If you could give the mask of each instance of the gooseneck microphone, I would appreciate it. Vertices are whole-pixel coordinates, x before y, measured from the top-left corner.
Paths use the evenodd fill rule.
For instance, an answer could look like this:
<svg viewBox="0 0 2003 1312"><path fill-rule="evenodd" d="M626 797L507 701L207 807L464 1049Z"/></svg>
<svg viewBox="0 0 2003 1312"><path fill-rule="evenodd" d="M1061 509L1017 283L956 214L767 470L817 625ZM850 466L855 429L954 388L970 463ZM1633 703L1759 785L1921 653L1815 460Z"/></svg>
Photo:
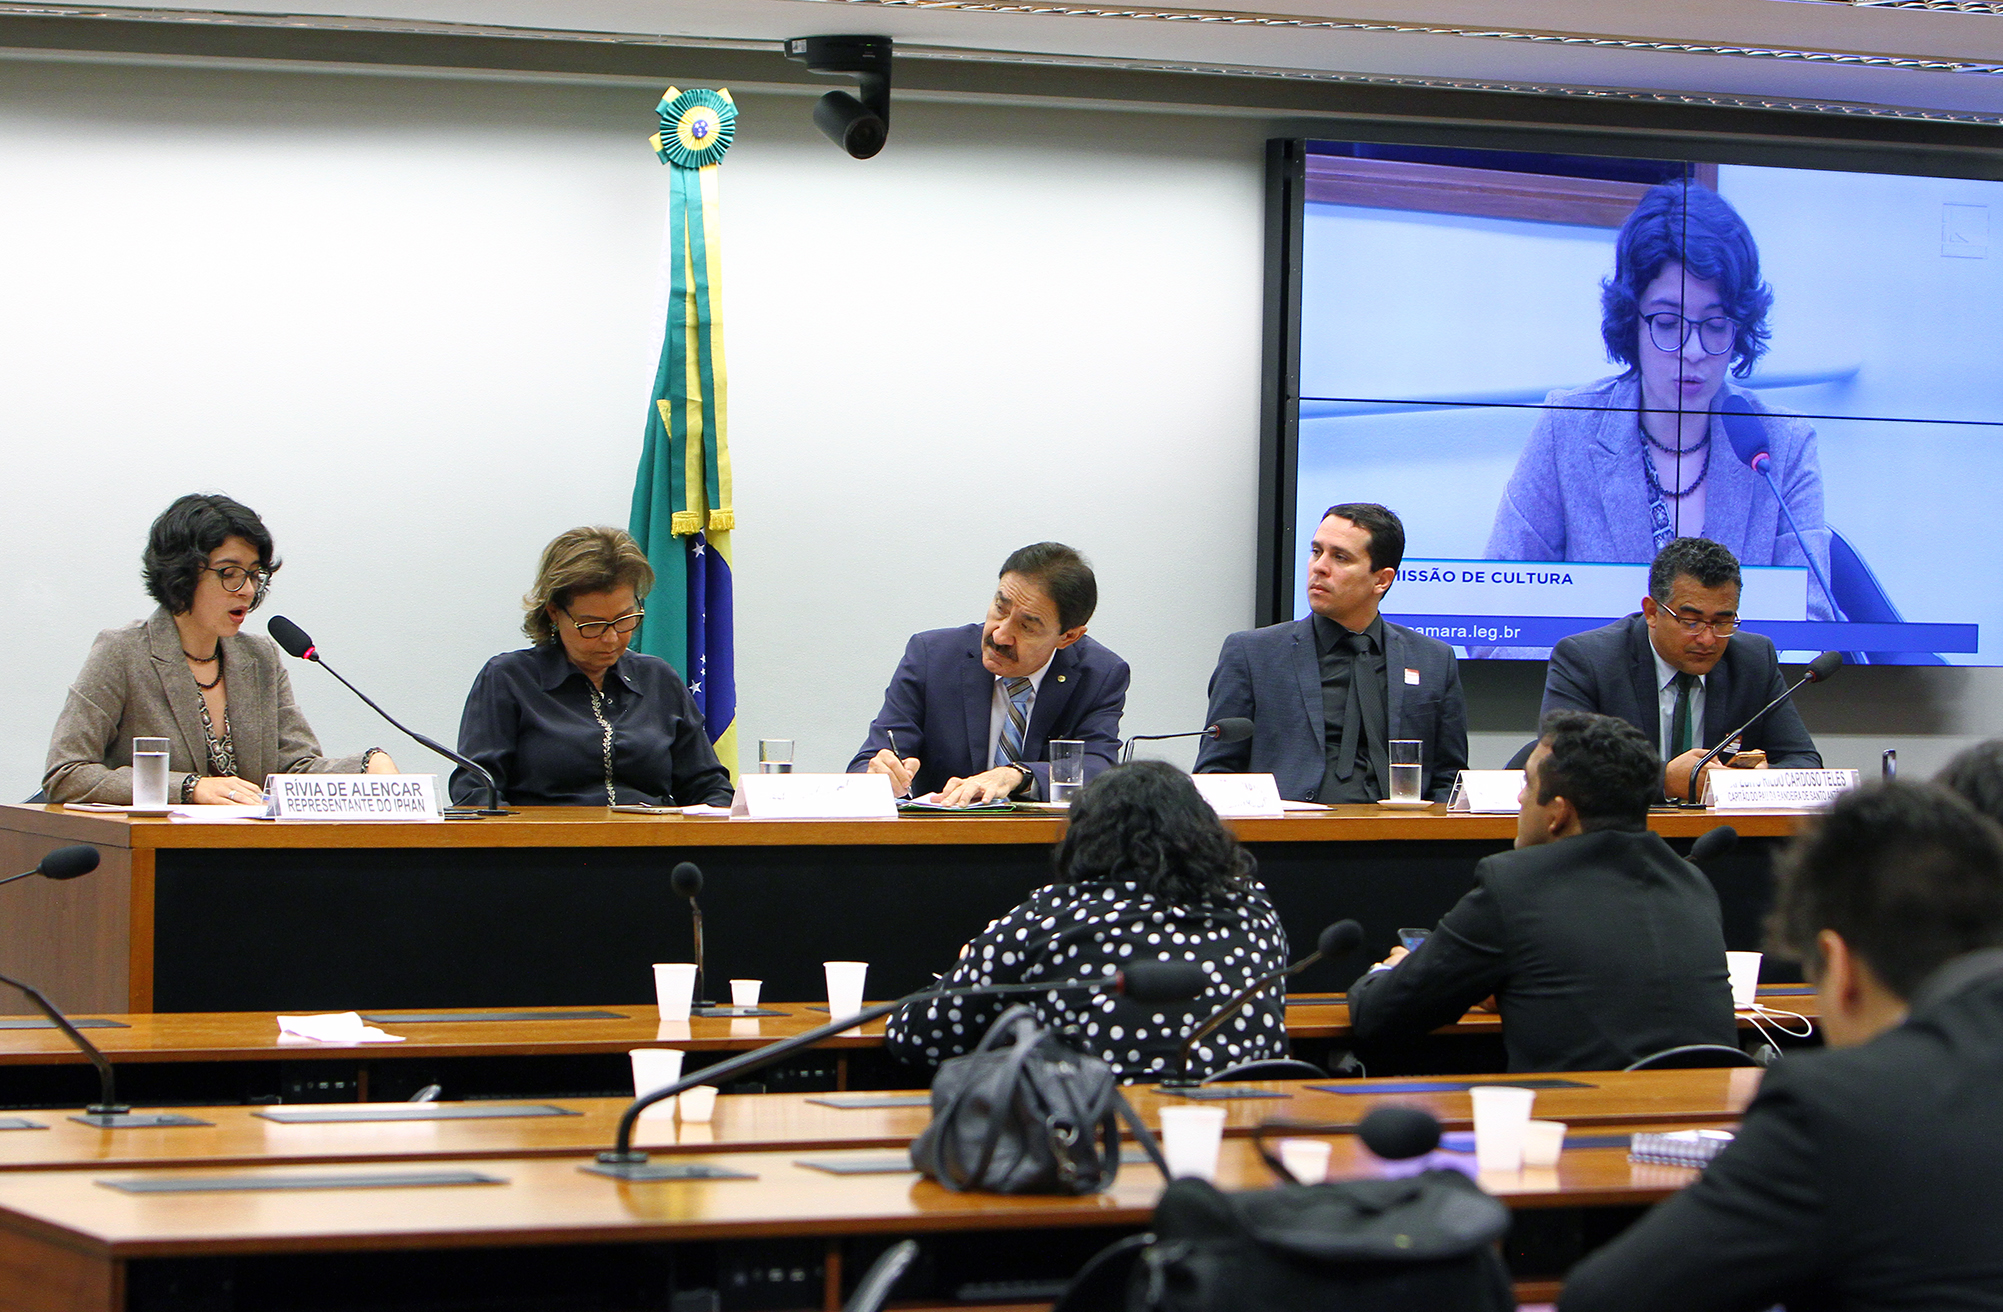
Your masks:
<svg viewBox="0 0 2003 1312"><path fill-rule="evenodd" d="M266 623L269 634L287 654L318 664L394 727L422 745L474 773L484 782L488 795L488 806L473 812L481 817L513 814L506 809L498 786L490 772L472 760L405 726L323 660L311 638L297 625L284 616L274 616Z"/></svg>
<svg viewBox="0 0 2003 1312"><path fill-rule="evenodd" d="M1385 1160L1406 1160L1427 1155L1439 1145L1442 1127L1431 1114L1420 1108L1387 1106L1375 1109L1365 1117L1358 1128L1359 1138L1372 1153Z"/></svg>
<svg viewBox="0 0 2003 1312"><path fill-rule="evenodd" d="M1755 472L1763 476L1830 607L1832 617L1839 617L1841 612L1828 581L1793 516L1792 511L1775 478L1764 423L1745 398L1738 395L1727 395L1721 405L1721 417L1726 434L1736 456Z"/></svg>
<svg viewBox="0 0 2003 1312"><path fill-rule="evenodd" d="M670 883L674 892L688 901L692 919L693 953L696 969L691 1014L711 1008L712 1004L703 997L706 975L703 917L698 900L704 881L700 869L693 862L683 861L674 866L670 875Z"/></svg>
<svg viewBox="0 0 2003 1312"><path fill-rule="evenodd" d="M1726 855L1736 847L1739 835L1731 825L1719 825L1702 834L1693 843L1685 859L1694 864L1702 864Z"/></svg>
<svg viewBox="0 0 2003 1312"><path fill-rule="evenodd" d="M1225 717L1201 730L1169 734L1147 735L1136 735L1127 739L1122 749L1121 763L1130 762L1135 744L1141 741L1160 741L1192 737L1201 737L1220 743L1235 743L1251 738L1255 730L1254 721L1243 717Z"/></svg>
<svg viewBox="0 0 2003 1312"><path fill-rule="evenodd" d="M1185 1002L1201 994L1205 975L1196 963L1157 961L1132 963L1115 974L1098 979L975 986L941 990L936 983L896 1000L875 1004L860 1011L712 1065L634 1100L620 1118L614 1149L599 1153L594 1164L581 1169L619 1179L645 1179L673 1172L677 1168L647 1168L647 1152L632 1148L632 1137L639 1115L648 1107L698 1085L715 1084L763 1068L788 1055L917 1002L974 995L1032 994L1075 989L1112 989L1136 1001L1151 1004Z"/></svg>
<svg viewBox="0 0 2003 1312"><path fill-rule="evenodd" d="M1697 806L1701 773L1725 750L1740 739L1761 717L1789 698L1803 685L1825 681L1844 665L1843 652L1823 651L1810 663L1801 678L1764 706L1736 730L1722 738L1719 743L1705 754L1691 771L1685 798L1679 801L1679 805Z"/></svg>
<svg viewBox="0 0 2003 1312"><path fill-rule="evenodd" d="M1363 929L1355 919L1346 919L1326 926L1318 937L1316 950L1297 961L1263 976L1233 997L1192 1031L1179 1050L1175 1076L1159 1080L1159 1087L1166 1089L1185 1089L1199 1086L1202 1080L1189 1075L1189 1064L1196 1045L1219 1027L1255 995L1270 985L1295 975L1324 959L1345 955L1362 943Z"/></svg>
<svg viewBox="0 0 2003 1312"><path fill-rule="evenodd" d="M1 879L0 885L38 875L54 880L65 880L78 877L97 869L101 856L95 847L80 844L55 849L45 855L34 869Z"/></svg>

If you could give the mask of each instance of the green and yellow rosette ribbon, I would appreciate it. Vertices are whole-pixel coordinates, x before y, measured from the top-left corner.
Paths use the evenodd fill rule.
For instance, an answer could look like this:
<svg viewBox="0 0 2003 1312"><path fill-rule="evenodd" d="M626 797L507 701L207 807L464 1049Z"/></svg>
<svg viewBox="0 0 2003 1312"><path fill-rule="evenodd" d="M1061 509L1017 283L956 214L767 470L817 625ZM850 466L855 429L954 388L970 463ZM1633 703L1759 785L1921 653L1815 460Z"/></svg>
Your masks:
<svg viewBox="0 0 2003 1312"><path fill-rule="evenodd" d="M650 422L646 440L649 456L662 451L656 440L665 439L666 459L643 462L668 478L666 504L673 507L670 532L675 536L724 533L734 527L726 413L727 378L722 337L719 165L734 138L737 110L728 90L668 88L657 106L660 129L648 142L673 174L670 229L670 309L654 391L659 427Z"/></svg>

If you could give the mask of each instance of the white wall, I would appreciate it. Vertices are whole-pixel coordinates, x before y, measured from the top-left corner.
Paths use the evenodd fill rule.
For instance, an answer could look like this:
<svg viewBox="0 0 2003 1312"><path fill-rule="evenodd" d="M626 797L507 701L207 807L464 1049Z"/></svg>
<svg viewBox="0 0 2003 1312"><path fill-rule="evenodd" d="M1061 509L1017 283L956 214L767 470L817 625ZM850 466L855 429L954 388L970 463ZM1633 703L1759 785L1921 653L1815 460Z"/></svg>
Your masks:
<svg viewBox="0 0 2003 1312"><path fill-rule="evenodd" d="M652 311L667 175L645 146L657 90L619 86L8 61L0 66L0 359L6 359L0 597L17 620L0 649L0 797L22 798L38 785L49 727L94 631L147 614L137 563L146 524L181 491L224 489L263 513L287 562L267 609L304 624L336 666L414 724L449 738L471 675L489 654L518 644L518 601L543 542L578 522L625 523L658 330ZM748 95L724 175L742 737L794 736L809 768L840 768L859 741L908 633L978 618L1005 552L1046 536L1073 542L1098 564L1103 601L1092 631L1135 665L1129 731L1195 725L1218 640L1251 620L1259 322L1261 124L1212 119L899 103L890 148L867 164L849 160L810 129L806 98ZM320 671L293 667L301 702L329 749L388 746L409 769L443 764L394 735Z"/></svg>

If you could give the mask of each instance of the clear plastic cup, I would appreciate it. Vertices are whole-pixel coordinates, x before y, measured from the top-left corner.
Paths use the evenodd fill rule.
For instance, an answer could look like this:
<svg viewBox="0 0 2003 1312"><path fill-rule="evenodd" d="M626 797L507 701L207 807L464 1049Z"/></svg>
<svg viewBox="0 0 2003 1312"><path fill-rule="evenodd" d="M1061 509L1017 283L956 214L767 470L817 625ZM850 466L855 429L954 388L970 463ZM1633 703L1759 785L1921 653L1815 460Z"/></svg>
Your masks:
<svg viewBox="0 0 2003 1312"><path fill-rule="evenodd" d="M1478 1170L1515 1171L1522 1167L1525 1127L1529 1120L1535 1094L1533 1089L1498 1085L1483 1085L1471 1089Z"/></svg>
<svg viewBox="0 0 2003 1312"><path fill-rule="evenodd" d="M168 806L167 786L170 739L159 737L135 737L132 741L132 805L137 808L160 810Z"/></svg>
<svg viewBox="0 0 2003 1312"><path fill-rule="evenodd" d="M829 1011L832 1020L859 1014L861 1010L868 963L853 961L824 961Z"/></svg>
<svg viewBox="0 0 2003 1312"><path fill-rule="evenodd" d="M1208 1181L1215 1179L1225 1116L1225 1109L1212 1106L1167 1106L1160 1110L1162 1147L1171 1178L1194 1176Z"/></svg>
<svg viewBox="0 0 2003 1312"><path fill-rule="evenodd" d="M1047 750L1051 802L1068 804L1084 783L1085 743L1081 740L1053 740L1048 741Z"/></svg>
<svg viewBox="0 0 2003 1312"><path fill-rule="evenodd" d="M1414 804L1422 799L1422 742L1418 740L1393 740L1388 743L1388 757L1390 773L1389 788L1390 801Z"/></svg>
<svg viewBox="0 0 2003 1312"><path fill-rule="evenodd" d="M690 1017L696 971L696 966L691 963L656 963L653 967L655 979L659 1017L662 1021L686 1021Z"/></svg>

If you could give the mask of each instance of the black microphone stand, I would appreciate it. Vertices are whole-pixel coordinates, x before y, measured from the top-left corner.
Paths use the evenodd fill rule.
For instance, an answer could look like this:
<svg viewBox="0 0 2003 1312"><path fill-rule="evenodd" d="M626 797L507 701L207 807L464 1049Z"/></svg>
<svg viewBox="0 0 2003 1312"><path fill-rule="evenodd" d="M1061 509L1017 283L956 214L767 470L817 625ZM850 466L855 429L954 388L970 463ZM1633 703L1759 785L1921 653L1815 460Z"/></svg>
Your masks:
<svg viewBox="0 0 2003 1312"><path fill-rule="evenodd" d="M1210 736L1210 729L1159 735L1136 735L1127 739L1122 751L1121 764L1131 761L1134 745L1141 741L1161 741L1185 738Z"/></svg>
<svg viewBox="0 0 2003 1312"><path fill-rule="evenodd" d="M0 974L0 982L20 990L95 1066L100 1082L100 1099L87 1107L83 1114L70 1118L78 1122L105 1128L124 1128L198 1126L210 1124L190 1117L167 1113L133 1113L129 1105L117 1102L113 1068L106 1057L35 986Z"/></svg>
<svg viewBox="0 0 2003 1312"><path fill-rule="evenodd" d="M636 1097L620 1118L614 1149L599 1153L594 1163L579 1169L627 1181L641 1181L709 1177L709 1168L681 1164L649 1165L647 1152L632 1148L632 1138L639 1116L648 1107L702 1084L715 1084L763 1068L792 1053L896 1011L915 1002L974 994L987 995L1048 992L1058 990L1122 987L1124 977L1117 975L1095 980L975 986L943 990L933 985L892 1001L869 1005L859 1012L711 1065L653 1092Z"/></svg>
<svg viewBox="0 0 2003 1312"><path fill-rule="evenodd" d="M1818 682L1827 677L1811 664L1810 668L1793 684L1764 706L1735 731L1725 736L1718 745L1708 751L1693 768L1690 774L1685 797L1676 800L1674 806L1685 809L1702 809L1699 793L1703 771L1719 756L1734 745L1759 719L1809 683Z"/></svg>
<svg viewBox="0 0 2003 1312"><path fill-rule="evenodd" d="M506 816L514 813L506 809L497 784L490 772L472 760L446 748L429 737L413 730L400 722L328 664L315 649L307 652L304 658L318 664L393 726L420 744L448 759L475 772L485 784L488 794L489 805L485 808L446 808L455 817L479 817Z"/></svg>

